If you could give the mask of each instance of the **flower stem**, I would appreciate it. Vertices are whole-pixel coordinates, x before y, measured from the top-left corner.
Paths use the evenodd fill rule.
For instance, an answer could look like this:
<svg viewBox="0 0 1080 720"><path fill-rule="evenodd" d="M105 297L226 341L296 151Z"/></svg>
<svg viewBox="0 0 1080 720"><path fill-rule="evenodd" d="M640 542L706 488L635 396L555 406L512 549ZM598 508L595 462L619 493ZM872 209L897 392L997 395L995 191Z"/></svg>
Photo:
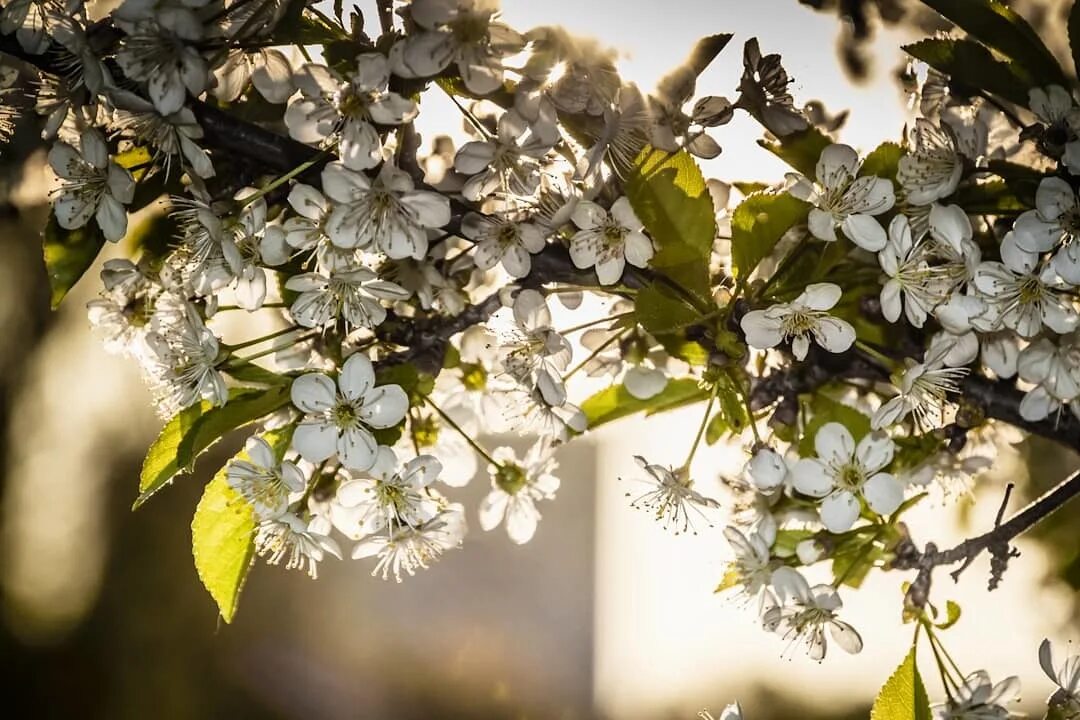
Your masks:
<svg viewBox="0 0 1080 720"><path fill-rule="evenodd" d="M585 329L610 321L617 321L623 318L631 317L636 313L629 311L611 316L599 318L576 325L566 329L558 331L560 335L567 335Z"/></svg>
<svg viewBox="0 0 1080 720"><path fill-rule="evenodd" d="M251 355L242 357L236 355L230 360L234 360L236 365L251 364L253 360L266 356L281 349L277 347L272 347ZM316 331L298 336L292 339L294 344L317 337L320 333Z"/></svg>
<svg viewBox="0 0 1080 720"><path fill-rule="evenodd" d="M330 155L327 150L321 150L314 157L300 164L288 172L278 177L265 186L259 189L254 193L244 198L241 202L241 207L245 207L256 200L262 197L306 171Z"/></svg>
<svg viewBox="0 0 1080 720"><path fill-rule="evenodd" d="M757 427L753 409L751 405L750 390L748 386L745 386L741 383L736 383L739 393L744 405L755 442L755 445L762 445L762 440Z"/></svg>
<svg viewBox="0 0 1080 720"><path fill-rule="evenodd" d="M885 367L885 369L890 370L894 367L895 363L893 359L887 356L880 351L868 344L860 340L856 340L854 346Z"/></svg>
<svg viewBox="0 0 1080 720"><path fill-rule="evenodd" d="M297 326L290 326L263 336L259 337L237 344L229 346L229 349L233 351L242 349L259 344L301 329Z"/></svg>
<svg viewBox="0 0 1080 720"><path fill-rule="evenodd" d="M424 400L440 417L445 422L460 435L464 438L467 442L477 453L491 464L498 467L502 465L497 461L467 433L446 413L432 401L430 397L425 396Z"/></svg>
<svg viewBox="0 0 1080 720"><path fill-rule="evenodd" d="M692 461L695 455L710 419L711 414L714 403L717 396L719 384L714 383L712 387L708 402L701 422L694 440L687 457L682 466L682 468L688 472Z"/></svg>
<svg viewBox="0 0 1080 720"><path fill-rule="evenodd" d="M628 332L629 328L623 328L614 334L595 349L583 360L566 374L563 378L564 382L568 380L595 358L603 351L617 341Z"/></svg>

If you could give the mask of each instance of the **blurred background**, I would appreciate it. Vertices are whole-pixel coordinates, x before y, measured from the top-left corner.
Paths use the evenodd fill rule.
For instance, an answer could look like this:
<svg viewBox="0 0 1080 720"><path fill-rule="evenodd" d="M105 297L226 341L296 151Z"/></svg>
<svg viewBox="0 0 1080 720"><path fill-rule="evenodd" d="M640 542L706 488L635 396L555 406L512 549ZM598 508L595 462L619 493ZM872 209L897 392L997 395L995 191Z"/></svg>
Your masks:
<svg viewBox="0 0 1080 720"><path fill-rule="evenodd" d="M182 719L227 717L318 720L444 718L690 718L739 698L750 720L866 718L872 696L903 657L912 629L899 621L902 576L874 574L860 592L845 591L846 616L862 633L867 646L859 657L832 652L823 665L782 656L784 642L761 631L752 612L713 594L728 553L718 529L675 538L628 504L623 477L634 476L633 453L667 464L699 412L630 421L568 446L560 454L562 484L533 541L521 548L476 528L475 508L488 488L481 477L462 493L472 527L463 551L452 552L433 568L399 585L370 577L363 563L325 562L318 581L259 563L251 574L235 624L221 625L192 568L189 519L206 480L242 443L231 437L207 454L195 476L184 478L137 512L131 512L142 456L160 426L132 364L105 354L90 333L83 306L98 289L95 268L55 313L50 311L38 235L47 214L44 151L28 118L0 169L0 689L8 704L38 718ZM650 88L704 33L735 32L736 38L698 83L699 94L733 95L741 69L740 42L757 35L765 52L783 52L797 102L820 99L829 111L852 110L840 138L864 151L898 137L910 111L893 78L905 62L898 46L940 28L933 15L901 0L588 0L503 0L505 19L519 29L555 23L620 50L624 77ZM959 601L966 612L945 639L965 671L986 668L994 678L1018 672L1024 684L1024 707L1034 715L1050 689L1037 667L1036 649L1042 637L1078 638L1075 587L1080 585L1080 507L1072 507L1019 545L1024 556L1013 564L1000 591L985 593L986 560L970 568L955 588L942 572L934 597ZM923 503L911 521L914 537L949 543L990 524L1007 480L1020 483L1020 504L1076 467L1077 457L1042 442L1002 443L1000 462L976 491L983 502ZM705 173L726 180L777 181L786 168L754 144L760 130L742 117L714 134L725 150ZM1034 21L1056 50L1067 54L1061 3L1012 3ZM695 459L695 473L705 485L741 466L741 449L715 446ZM421 130L430 137L459 120L425 108Z"/></svg>

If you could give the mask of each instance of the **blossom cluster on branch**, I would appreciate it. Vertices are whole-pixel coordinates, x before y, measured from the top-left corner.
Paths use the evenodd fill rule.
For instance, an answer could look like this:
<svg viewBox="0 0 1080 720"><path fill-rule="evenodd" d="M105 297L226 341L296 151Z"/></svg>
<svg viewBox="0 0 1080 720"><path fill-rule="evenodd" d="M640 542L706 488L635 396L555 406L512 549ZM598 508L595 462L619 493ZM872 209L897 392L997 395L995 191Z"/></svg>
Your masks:
<svg viewBox="0 0 1080 720"><path fill-rule="evenodd" d="M842 616L841 588L857 588L872 569L919 570L904 600L904 617L929 638L948 696L940 717L1005 717L1015 683L960 672L936 634L959 616L950 603L945 621L929 599L933 568L991 553L993 587L1013 555L1009 542L1076 494L1076 474L1025 512L953 551L919 550L901 519L926 496L964 496L1019 428L1080 448L1080 148L1080 108L1066 74L1021 18L992 0L925 0L967 33L911 44L911 131L863 155L838 140L819 106L798 106L780 57L747 40L735 98L697 92L698 77L732 38L708 36L648 94L619 76L614 53L553 26L520 32L501 23L495 0L381 1L377 35L359 14L329 16L306 0L131 0L95 19L81 0L6 0L0 10L0 50L18 62L0 74L0 133L36 114L57 182L43 244L56 304L109 242L124 241L127 258L107 260L88 315L109 349L138 363L166 425L143 463L137 506L171 482L225 433L245 427L250 440L207 486L192 526L196 568L228 622L255 555L315 575L321 562L351 554L385 579L411 576L462 544L473 512L481 527L526 544L560 488L555 448L624 415L697 406L702 420L683 458L637 458L646 488L630 500L676 532L700 531L720 521L734 558L718 589L755 600L762 627L823 660L828 641L857 654L864 639ZM705 179L695 158L717 158L723 126L741 111L767 131L761 144L793 168L773 186ZM747 448L747 468L715 497L695 481L694 454L725 437ZM459 148L442 136L426 152L414 123L435 95L450 99L470 136ZM1047 645L1039 657L1060 690L1050 705L1076 715L1076 662L1054 665ZM490 489L478 508L466 509L454 496L484 465ZM503 430L532 438L527 452L484 444ZM609 387L584 399L575 393L580 375L609 379Z"/></svg>

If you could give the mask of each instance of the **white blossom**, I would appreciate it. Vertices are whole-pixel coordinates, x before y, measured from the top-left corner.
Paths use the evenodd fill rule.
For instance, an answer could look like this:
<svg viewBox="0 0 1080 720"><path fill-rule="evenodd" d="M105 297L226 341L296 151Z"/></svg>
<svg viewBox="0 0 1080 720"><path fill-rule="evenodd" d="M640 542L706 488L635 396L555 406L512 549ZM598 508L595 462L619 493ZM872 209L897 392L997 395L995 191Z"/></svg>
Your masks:
<svg viewBox="0 0 1080 720"><path fill-rule="evenodd" d="M1080 394L1080 334L1073 332L1058 339L1056 343L1046 338L1041 338L1020 351L1017 362L1017 372L1021 379L1035 386L1025 394L1019 408L1021 416L1027 421L1040 421L1057 412L1063 404L1071 404Z"/></svg>
<svg viewBox="0 0 1080 720"><path fill-rule="evenodd" d="M131 174L110 159L108 149L100 132L94 129L87 129L81 133L79 150L65 142L56 142L50 150L48 158L50 166L62 182L52 206L58 223L64 229L77 229L83 227L93 216L106 239L115 242L123 238L127 228L127 213L124 205L131 202L134 196L135 184Z"/></svg>
<svg viewBox="0 0 1080 720"><path fill-rule="evenodd" d="M815 283L809 285L793 302L775 304L764 310L753 310L744 315L740 322L748 344L753 348L764 349L774 347L787 340L791 340L793 353L798 360L805 360L811 340L829 352L841 353L849 349L855 341L855 330L847 321L829 315L827 311L836 305L842 294L841 287L831 283Z"/></svg>
<svg viewBox="0 0 1080 720"><path fill-rule="evenodd" d="M212 71L215 82L212 92L216 97L225 102L233 102L240 98L250 83L268 102L276 104L284 103L294 91L293 68L286 54L275 48L257 48L250 50L235 48L229 50L222 61Z"/></svg>
<svg viewBox="0 0 1080 720"><path fill-rule="evenodd" d="M795 569L784 566L774 570L771 580L772 591L766 594L766 606L762 615L764 629L777 633L793 646L803 646L812 660L821 661L825 656L827 648L826 626L834 642L851 655L862 651L863 643L857 631L849 624L836 618L843 604L835 588L829 585L818 585L811 587L803 576Z"/></svg>
<svg viewBox="0 0 1080 720"><path fill-rule="evenodd" d="M570 362L572 351L568 341L552 327L552 316L545 299L538 291L526 289L519 292L514 301L512 311L515 326L499 338L499 361L506 374L530 390L534 388L539 390L549 405L560 406L566 401L566 391L561 375Z"/></svg>
<svg viewBox="0 0 1080 720"><path fill-rule="evenodd" d="M503 78L502 59L519 51L526 44L523 36L502 23L493 21L497 8L497 0L414 0L409 7L409 15L419 28L419 32L394 45L389 55L395 74L411 78L436 76L451 64L455 63L467 90L478 95L486 95L501 87Z"/></svg>
<svg viewBox="0 0 1080 720"><path fill-rule="evenodd" d="M322 172L323 189L327 197L335 202L326 226L327 233L334 245L347 249L373 246L394 259L411 257L419 260L425 257L428 247L427 228L440 228L450 221L449 199L436 193L416 190L410 176L389 162L383 164L374 183L361 173L352 171L336 161L329 164Z"/></svg>
<svg viewBox="0 0 1080 720"><path fill-rule="evenodd" d="M409 400L404 390L396 384L375 385L374 366L366 356L356 353L346 359L336 382L321 372L307 373L294 380L291 390L292 401L305 415L295 431L293 443L297 451L308 461L318 463L336 455L346 468L362 471L371 468L377 460L378 443L371 430L390 428L401 422L408 410Z"/></svg>
<svg viewBox="0 0 1080 720"><path fill-rule="evenodd" d="M288 509L290 493L302 492L306 486L304 475L294 463L277 459L271 447L263 437L253 436L246 443L244 451L246 458L234 459L226 466L226 477L229 484L236 491L251 505L258 520L271 519L280 516Z"/></svg>
<svg viewBox="0 0 1080 720"><path fill-rule="evenodd" d="M1007 720L1014 716L1004 704L1016 700L1020 689L1019 679L1013 675L994 685L985 670L979 670L967 676L955 690L951 699L933 708L935 720Z"/></svg>
<svg viewBox="0 0 1080 720"><path fill-rule="evenodd" d="M763 492L771 492L781 486L785 481L788 475L788 468L786 462L781 454L769 447L763 447L754 452L744 469L744 473L749 477L756 488Z"/></svg>
<svg viewBox="0 0 1080 720"><path fill-rule="evenodd" d="M558 467L548 447L541 440L533 444L521 461L510 447L498 447L491 456L497 462L489 467L492 489L481 503L479 510L480 525L486 531L492 530L505 521L506 531L511 541L520 545L528 542L534 535L541 516L535 505L539 500L552 500L561 483L553 473Z"/></svg>
<svg viewBox="0 0 1080 720"><path fill-rule="evenodd" d="M823 150L816 166L816 183L797 173L789 173L789 192L797 198L810 202L814 207L810 210L808 225L812 234L820 240L836 241L835 229L840 228L847 237L858 246L872 252L880 251L886 244L886 233L874 216L887 212L894 204L895 198L891 181L875 176L858 176L860 162L857 153L848 145L832 144Z"/></svg>
<svg viewBox="0 0 1080 720"><path fill-rule="evenodd" d="M918 118L911 134L910 151L900 158L897 173L897 180L904 189L907 202L916 205L924 205L947 197L955 191L963 174L963 157L958 150L957 141L950 126L944 122L938 125L924 118Z"/></svg>
<svg viewBox="0 0 1080 720"><path fill-rule="evenodd" d="M127 0L112 16L126 33L116 54L117 63L129 79L146 83L149 96L157 110L164 115L175 113L185 104L188 92L197 97L206 89L209 77L208 65L194 45L203 38L203 26L191 8L206 3L198 0L185 7L179 3L171 7L159 9L152 4L134 0Z"/></svg>
<svg viewBox="0 0 1080 720"><path fill-rule="evenodd" d="M1063 709L1066 718L1074 717L1080 713L1080 655L1070 655L1061 663L1055 662L1053 649L1049 640L1044 638L1039 648L1039 659L1040 667L1057 688L1047 701L1049 707Z"/></svg>
<svg viewBox="0 0 1080 720"><path fill-rule="evenodd" d="M1020 214L1013 227L1013 237L1016 244L1021 250L1032 253L1041 253L1057 249L1051 266L1062 279L1073 285L1080 284L1080 200L1067 182L1057 177L1042 179L1036 194L1036 208Z"/></svg>
<svg viewBox="0 0 1080 720"><path fill-rule="evenodd" d="M376 557L377 561L371 576L380 576L386 581L392 573L397 582L402 582L402 570L411 577L420 569L425 569L440 558L445 551L460 545L466 531L464 508L459 504L450 504L435 517L417 526L402 525L389 534L372 535L356 545L352 553L354 559Z"/></svg>
<svg viewBox="0 0 1080 720"><path fill-rule="evenodd" d="M285 283L286 288L300 294L292 304L289 311L298 324L304 327L316 328L331 325L339 318L343 319L349 329L361 328L372 330L386 319L387 311L379 300L406 300L411 293L398 285L378 278L377 274L370 269L358 266L352 269L332 271L327 274L312 272L292 276Z"/></svg>
<svg viewBox="0 0 1080 720"><path fill-rule="evenodd" d="M896 511L903 499L903 487L893 475L882 471L892 462L895 446L890 438L880 433L869 433L856 444L850 431L841 423L829 422L819 428L814 438L814 446L818 457L800 459L792 468L793 486L801 493L816 498L822 498L820 509L821 521L830 532L839 533L851 528L860 515L860 499L865 500L870 509L880 515L888 515Z"/></svg>
<svg viewBox="0 0 1080 720"><path fill-rule="evenodd" d="M290 102L285 114L285 122L291 136L301 142L319 143L329 139L336 139L342 161L347 168L357 170L371 169L383 160L382 143L377 125L399 125L412 120L417 115L417 106L412 101L386 89L391 75L386 57L378 53L364 53L356 57L356 70L347 80L323 65L307 64L294 77L301 93Z"/></svg>
<svg viewBox="0 0 1080 720"><path fill-rule="evenodd" d="M634 456L635 460L648 476L643 482L650 486L649 490L640 494L627 492L626 496L631 498L631 507L652 513L665 529L674 528L676 535L691 530L696 534L692 512L700 519L707 519L703 510L713 510L720 506L716 500L703 495L693 488L693 482L686 468L674 469L651 463L641 456Z"/></svg>
<svg viewBox="0 0 1080 720"><path fill-rule="evenodd" d="M337 529L350 538L357 539L370 534L384 532L391 535L402 526L417 527L434 518L439 510L439 501L426 490L438 478L443 466L435 456L420 455L400 465L392 449L384 446L378 448L375 462L368 470L358 474L350 474L338 487L330 507L330 518Z"/></svg>
<svg viewBox="0 0 1080 720"><path fill-rule="evenodd" d="M530 222L518 222L501 216L486 216L471 212L462 219L462 233L476 244L473 256L477 267L483 270L488 270L500 263L512 277L521 278L529 274L531 267L531 255L540 252L546 245L544 233L540 226Z"/></svg>
<svg viewBox="0 0 1080 720"><path fill-rule="evenodd" d="M454 169L467 177L461 193L467 200L479 201L497 192L507 195L525 197L534 195L540 183L540 162L560 138L553 107L539 96L533 96L532 107L528 105L530 96L521 95L515 97L515 107L502 115L498 122L495 136L489 140L479 140L466 143L457 152L454 159ZM534 115L531 121L527 114Z"/></svg>
<svg viewBox="0 0 1080 720"><path fill-rule="evenodd" d="M579 229L570 240L570 257L576 268L584 269L594 267L601 285L616 284L621 278L627 262L636 267L645 268L654 253L652 241L642 232L643 224L636 215L628 198L624 196L615 201L609 211L594 202L582 200L578 203L572 214L573 222Z"/></svg>
<svg viewBox="0 0 1080 720"><path fill-rule="evenodd" d="M1055 332L1065 333L1076 327L1078 318L1074 307L1062 292L1055 273L1048 267L1039 268L1038 254L1024 250L1017 245L1013 232L1007 233L1000 246L1002 262L984 261L975 269L974 286L988 307L987 322L993 330L1003 326L1016 331L1021 337L1030 338L1038 334L1044 325Z"/></svg>
<svg viewBox="0 0 1080 720"><path fill-rule="evenodd" d="M286 569L302 569L313 579L317 579L317 565L328 555L341 559L340 549L335 541L320 529L317 518L307 524L293 513L285 513L276 517L263 520L258 526L255 538L255 550L259 556L266 557L268 564L277 565L284 559Z"/></svg>
<svg viewBox="0 0 1080 720"><path fill-rule="evenodd" d="M909 415L914 415L916 427L923 433L941 426L948 394L960 392L959 382L968 373L968 369L945 366L945 348L940 348L935 352L928 352L924 361L920 363L910 361L896 384L897 394L881 405L871 418L871 427L876 430L896 425Z"/></svg>

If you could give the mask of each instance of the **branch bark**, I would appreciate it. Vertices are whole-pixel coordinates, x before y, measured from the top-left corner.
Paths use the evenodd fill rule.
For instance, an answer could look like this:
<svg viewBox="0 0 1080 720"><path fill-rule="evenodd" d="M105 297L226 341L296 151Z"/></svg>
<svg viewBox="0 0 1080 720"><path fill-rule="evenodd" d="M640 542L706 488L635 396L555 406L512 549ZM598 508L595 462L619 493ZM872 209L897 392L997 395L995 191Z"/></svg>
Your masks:
<svg viewBox="0 0 1080 720"><path fill-rule="evenodd" d="M988 589L993 590L997 587L1010 559L1020 554L1010 545L1015 538L1058 510L1080 493L1080 472L1076 472L1034 501L1003 524L999 522L1003 513L999 512L999 521L992 530L964 541L947 550L938 550L934 543L928 543L924 551L919 552L911 540L904 541L897 548L892 567L899 569L918 569L918 575L908 591L908 602L918 608L923 608L928 600L933 570L942 565L963 564L950 575L956 582L961 574L983 551L988 551L992 557Z"/></svg>

